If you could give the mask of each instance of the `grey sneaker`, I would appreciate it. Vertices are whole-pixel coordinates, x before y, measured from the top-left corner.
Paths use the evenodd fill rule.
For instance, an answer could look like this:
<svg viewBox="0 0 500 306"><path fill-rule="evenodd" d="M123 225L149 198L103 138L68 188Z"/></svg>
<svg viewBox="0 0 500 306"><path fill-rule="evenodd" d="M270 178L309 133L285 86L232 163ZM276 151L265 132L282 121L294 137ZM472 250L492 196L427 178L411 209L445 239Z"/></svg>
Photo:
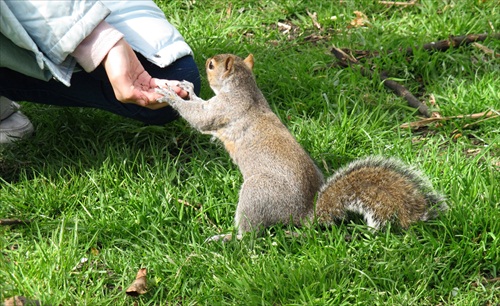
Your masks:
<svg viewBox="0 0 500 306"><path fill-rule="evenodd" d="M21 138L27 137L32 134L34 130L33 126L28 118L23 114L19 110L20 106L16 103L4 97L0 97L0 145L12 143L14 141Z"/></svg>

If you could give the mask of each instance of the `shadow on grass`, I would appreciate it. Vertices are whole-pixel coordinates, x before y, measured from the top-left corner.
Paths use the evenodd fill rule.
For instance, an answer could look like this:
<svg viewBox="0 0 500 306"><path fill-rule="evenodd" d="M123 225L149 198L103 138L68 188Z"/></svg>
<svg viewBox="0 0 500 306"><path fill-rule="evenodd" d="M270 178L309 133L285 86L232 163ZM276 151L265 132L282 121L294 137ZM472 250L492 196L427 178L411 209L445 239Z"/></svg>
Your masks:
<svg viewBox="0 0 500 306"><path fill-rule="evenodd" d="M184 123L177 121L164 126L145 126L141 123L99 110L91 109L70 108L24 103L23 110L30 118L35 127L35 132L32 136L5 147L0 153L0 178L6 182L13 183L19 181L21 173L24 180L30 180L35 174L49 177L58 175L65 168L70 168L78 173L100 167L105 160L114 159L118 162L125 159L132 159L139 154L144 154L146 162L159 161L177 157L183 151L182 157L187 159L192 151L192 138L198 136L187 129Z"/></svg>

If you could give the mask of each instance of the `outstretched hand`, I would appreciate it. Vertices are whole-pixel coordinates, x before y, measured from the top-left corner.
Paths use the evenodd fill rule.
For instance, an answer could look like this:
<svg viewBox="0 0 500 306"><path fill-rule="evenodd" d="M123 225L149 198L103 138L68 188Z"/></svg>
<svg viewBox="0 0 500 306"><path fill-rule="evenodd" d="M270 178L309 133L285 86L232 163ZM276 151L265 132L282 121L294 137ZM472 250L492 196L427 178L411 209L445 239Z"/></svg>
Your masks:
<svg viewBox="0 0 500 306"><path fill-rule="evenodd" d="M186 98L189 94L176 85L180 83L177 81L162 80L151 77L141 64L132 48L123 38L114 45L103 60L103 64L117 99L124 103L132 103L153 109L164 107L169 104L159 103L156 100L162 97L159 93L155 92L155 87L165 87L167 83L181 98Z"/></svg>

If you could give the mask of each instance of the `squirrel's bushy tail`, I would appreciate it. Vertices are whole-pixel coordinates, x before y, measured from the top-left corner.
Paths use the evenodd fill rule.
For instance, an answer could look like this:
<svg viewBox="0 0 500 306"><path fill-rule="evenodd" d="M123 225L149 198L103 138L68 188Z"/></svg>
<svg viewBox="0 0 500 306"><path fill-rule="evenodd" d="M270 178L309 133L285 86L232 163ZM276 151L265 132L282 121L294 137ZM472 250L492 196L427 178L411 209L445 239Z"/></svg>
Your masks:
<svg viewBox="0 0 500 306"><path fill-rule="evenodd" d="M411 223L421 220L427 220L435 217L442 211L448 210L444 197L433 189L432 185L425 175L396 159L373 156L352 162L344 168L338 170L322 187L318 195L315 212L317 220L322 224L328 225L344 218L347 212L354 212L362 215L368 226L378 230L389 222L393 222L406 229Z"/></svg>

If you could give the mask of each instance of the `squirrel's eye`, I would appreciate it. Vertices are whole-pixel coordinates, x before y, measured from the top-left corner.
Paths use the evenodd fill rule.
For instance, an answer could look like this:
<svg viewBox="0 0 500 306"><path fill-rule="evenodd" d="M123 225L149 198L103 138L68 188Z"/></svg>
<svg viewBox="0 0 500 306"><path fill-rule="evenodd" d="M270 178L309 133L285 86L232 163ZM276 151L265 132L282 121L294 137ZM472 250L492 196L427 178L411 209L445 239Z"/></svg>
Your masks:
<svg viewBox="0 0 500 306"><path fill-rule="evenodd" d="M212 70L213 68L214 70L214 66L212 61L210 61L208 65L208 69Z"/></svg>

